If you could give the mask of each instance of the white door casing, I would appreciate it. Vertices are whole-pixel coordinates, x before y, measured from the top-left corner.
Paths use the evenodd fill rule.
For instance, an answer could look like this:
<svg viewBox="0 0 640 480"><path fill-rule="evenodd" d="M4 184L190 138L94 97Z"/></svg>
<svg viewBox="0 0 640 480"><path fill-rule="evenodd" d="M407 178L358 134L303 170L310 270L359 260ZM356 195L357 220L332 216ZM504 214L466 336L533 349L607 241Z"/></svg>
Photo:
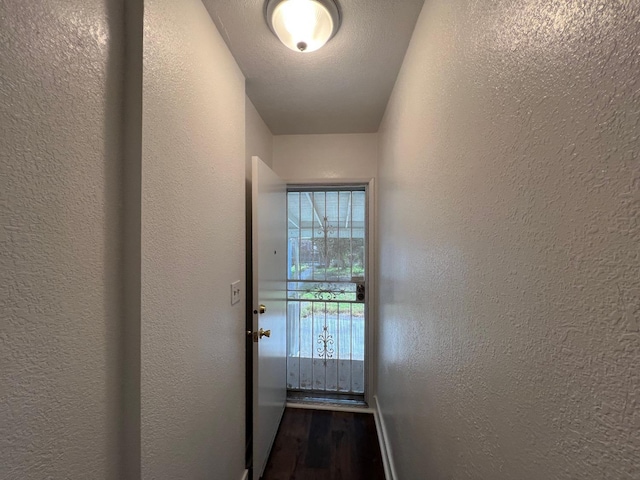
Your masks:
<svg viewBox="0 0 640 480"><path fill-rule="evenodd" d="M253 280L253 332L270 331L270 337L264 336L253 344L253 480L259 480L264 470L284 410L286 399L286 267L287 263L286 216L286 184L263 162L255 155L252 159L252 246ZM260 305L264 305L265 309L264 313L260 313Z"/></svg>

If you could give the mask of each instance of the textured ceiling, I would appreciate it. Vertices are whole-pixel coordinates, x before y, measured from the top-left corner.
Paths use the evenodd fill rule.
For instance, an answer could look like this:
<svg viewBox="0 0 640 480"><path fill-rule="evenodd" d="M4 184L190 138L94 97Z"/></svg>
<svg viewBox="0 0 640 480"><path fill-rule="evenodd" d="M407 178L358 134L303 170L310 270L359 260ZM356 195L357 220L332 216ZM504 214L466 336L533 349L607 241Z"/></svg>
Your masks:
<svg viewBox="0 0 640 480"><path fill-rule="evenodd" d="M415 24L424 0L342 0L338 1L342 14L342 25L336 36L318 51L305 54L294 52L282 45L269 29L264 19L264 2L260 0L203 0L208 10L245 76L247 94L273 134L352 133L376 132L382 117Z"/></svg>

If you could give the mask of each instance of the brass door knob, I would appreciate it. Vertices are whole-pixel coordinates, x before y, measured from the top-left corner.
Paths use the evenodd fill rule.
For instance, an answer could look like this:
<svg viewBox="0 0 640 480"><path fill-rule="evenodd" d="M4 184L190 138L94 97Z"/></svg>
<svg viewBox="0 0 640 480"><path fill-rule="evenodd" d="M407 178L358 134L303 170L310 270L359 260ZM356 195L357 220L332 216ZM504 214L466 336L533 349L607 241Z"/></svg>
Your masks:
<svg viewBox="0 0 640 480"><path fill-rule="evenodd" d="M261 338L265 336L269 338L270 338L271 332L270 330L266 330L266 331L261 328L260 329L258 333L259 333L259 338Z"/></svg>
<svg viewBox="0 0 640 480"><path fill-rule="evenodd" d="M266 306L264 304L260 304L259 308L259 312L260 314L264 314L266 311Z"/></svg>

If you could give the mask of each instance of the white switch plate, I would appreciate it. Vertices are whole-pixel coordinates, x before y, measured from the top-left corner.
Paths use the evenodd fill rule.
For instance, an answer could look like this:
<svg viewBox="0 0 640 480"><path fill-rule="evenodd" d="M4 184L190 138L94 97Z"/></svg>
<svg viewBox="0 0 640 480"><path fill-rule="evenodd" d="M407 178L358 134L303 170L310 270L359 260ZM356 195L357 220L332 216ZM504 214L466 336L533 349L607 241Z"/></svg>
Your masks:
<svg viewBox="0 0 640 480"><path fill-rule="evenodd" d="M241 297L241 291L240 280L231 283L231 304L233 305L239 302Z"/></svg>

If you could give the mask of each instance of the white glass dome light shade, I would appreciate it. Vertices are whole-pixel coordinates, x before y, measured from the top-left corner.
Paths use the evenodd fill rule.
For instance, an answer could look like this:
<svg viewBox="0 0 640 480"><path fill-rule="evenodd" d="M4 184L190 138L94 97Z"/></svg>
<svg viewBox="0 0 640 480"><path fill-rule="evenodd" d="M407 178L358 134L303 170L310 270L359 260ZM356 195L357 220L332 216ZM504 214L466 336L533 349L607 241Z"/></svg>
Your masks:
<svg viewBox="0 0 640 480"><path fill-rule="evenodd" d="M288 0L276 1L272 0L267 6L267 18L273 31L283 44L294 51L306 53L315 51L322 47L337 31L339 20L337 8L333 2L313 0Z"/></svg>

